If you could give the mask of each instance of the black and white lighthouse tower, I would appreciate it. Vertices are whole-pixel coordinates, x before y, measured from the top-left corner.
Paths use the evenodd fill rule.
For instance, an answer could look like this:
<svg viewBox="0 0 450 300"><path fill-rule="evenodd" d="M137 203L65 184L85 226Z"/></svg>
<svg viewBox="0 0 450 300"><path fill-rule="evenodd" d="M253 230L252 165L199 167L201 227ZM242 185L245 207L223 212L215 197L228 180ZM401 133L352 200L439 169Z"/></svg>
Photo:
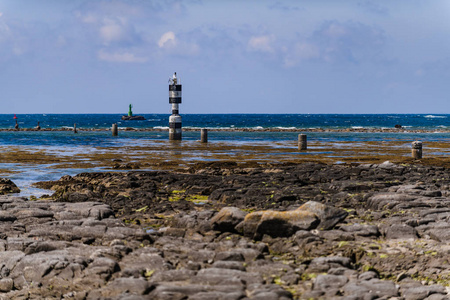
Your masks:
<svg viewBox="0 0 450 300"><path fill-rule="evenodd" d="M182 120L179 114L179 105L182 101L182 85L178 81L177 76L175 71L172 78L169 81L169 102L172 106L172 114L169 118L169 140L182 140Z"/></svg>

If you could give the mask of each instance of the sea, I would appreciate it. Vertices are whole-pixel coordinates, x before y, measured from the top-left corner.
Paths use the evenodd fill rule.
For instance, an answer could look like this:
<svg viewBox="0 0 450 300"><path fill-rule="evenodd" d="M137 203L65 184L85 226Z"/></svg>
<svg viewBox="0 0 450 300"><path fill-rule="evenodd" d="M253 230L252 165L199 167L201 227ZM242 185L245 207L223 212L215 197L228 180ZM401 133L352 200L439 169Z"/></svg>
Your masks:
<svg viewBox="0 0 450 300"><path fill-rule="evenodd" d="M279 141L295 138L302 129L329 129L333 130L350 128L357 129L391 129L398 125L410 130L424 130L428 133L382 132L308 132L308 140L323 139L341 141L374 141L388 139L410 140L413 133L415 139L434 140L444 140L450 138L450 115L444 114L186 114L182 116L183 128L199 129L206 128L211 130L208 134L209 140L228 141ZM86 145L107 146L114 140L107 131L114 122L118 124L119 130L127 128L146 129L163 129L163 131L121 131L120 136L146 140L151 139L168 139L168 114L141 114L147 119L140 121L121 121L121 114L16 114L17 121L20 128L34 128L39 121L41 128L58 129L71 129L76 124L77 129L95 129L99 130L75 136L66 131L42 132L21 131L17 132L0 131L0 145L36 145L69 146ZM6 114L0 114L0 129L13 129L15 125L14 115ZM192 131L183 132L183 140L198 140L198 132ZM214 131L214 129L243 129L244 131ZM289 129L289 132L277 132L278 129ZM262 129L271 129L274 131L266 131Z"/></svg>
<svg viewBox="0 0 450 300"><path fill-rule="evenodd" d="M243 144L295 141L299 133L307 129L327 129L331 131L319 132L308 132L308 141L334 143L354 141L359 142L382 141L403 141L408 142L419 139L423 141L450 141L450 115L446 114L182 114L183 128L195 129L183 132L183 141L199 141L199 128L209 128L208 137L209 142L225 142ZM121 147L131 143L135 145L144 144L154 141L168 140L168 124L169 114L141 114L147 119L140 121L123 121L120 114L0 114L0 150L10 146L49 151L55 153L59 151L76 155L81 151L88 151L100 148ZM22 189L21 196L39 196L50 192L37 189L32 186L33 181L57 180L64 175L73 175L88 171L103 171L99 169L85 169L55 168L50 165L38 165L31 163L10 164L4 163L0 160L0 169L8 169L14 172L0 174L0 176L10 178ZM375 132L359 131L346 132L345 129L393 129L397 124L408 130L424 132L396 132L379 130ZM38 123L42 129L68 129L49 131L13 131L16 122L23 129L36 127ZM113 137L109 130L114 122L119 126L119 137ZM75 123L78 130L78 135L72 132ZM214 129L229 129L225 131L214 131ZM140 130L123 130L128 128L135 128ZM278 131L281 129L288 129L288 131ZM146 129L162 129L160 130L144 130Z"/></svg>

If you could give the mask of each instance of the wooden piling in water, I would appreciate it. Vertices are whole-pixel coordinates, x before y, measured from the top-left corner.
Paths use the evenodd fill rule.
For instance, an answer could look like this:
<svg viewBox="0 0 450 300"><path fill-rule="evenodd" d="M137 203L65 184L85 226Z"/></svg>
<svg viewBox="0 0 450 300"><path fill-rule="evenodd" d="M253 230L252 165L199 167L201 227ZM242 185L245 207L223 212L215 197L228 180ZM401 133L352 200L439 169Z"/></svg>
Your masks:
<svg viewBox="0 0 450 300"><path fill-rule="evenodd" d="M73 132L76 133L77 133L76 123L74 123Z"/></svg>
<svg viewBox="0 0 450 300"><path fill-rule="evenodd" d="M422 157L422 145L423 145L422 141L415 141L413 142L412 143L412 158L417 159L421 159Z"/></svg>
<svg viewBox="0 0 450 300"><path fill-rule="evenodd" d="M303 150L307 150L307 135L305 134L299 134L298 137L298 150L302 151Z"/></svg>
<svg viewBox="0 0 450 300"><path fill-rule="evenodd" d="M111 128L112 132L113 137L114 136L118 136L118 127L117 123L113 123L115 124L112 124L112 130Z"/></svg>
<svg viewBox="0 0 450 300"><path fill-rule="evenodd" d="M207 129L203 128L201 130L201 137L200 141L203 143L207 143L208 141L208 134Z"/></svg>

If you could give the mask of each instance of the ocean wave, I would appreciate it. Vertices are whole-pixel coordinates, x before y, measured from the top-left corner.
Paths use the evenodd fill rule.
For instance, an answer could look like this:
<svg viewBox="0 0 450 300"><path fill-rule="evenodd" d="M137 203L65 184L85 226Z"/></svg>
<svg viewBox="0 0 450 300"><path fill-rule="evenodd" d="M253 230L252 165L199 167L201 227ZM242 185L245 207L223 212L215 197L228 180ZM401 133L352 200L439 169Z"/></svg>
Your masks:
<svg viewBox="0 0 450 300"><path fill-rule="evenodd" d="M361 126L353 126L350 128L357 129L362 129L365 127Z"/></svg>
<svg viewBox="0 0 450 300"><path fill-rule="evenodd" d="M427 115L423 117L426 118L447 118L447 116L443 116L433 115Z"/></svg>
<svg viewBox="0 0 450 300"><path fill-rule="evenodd" d="M169 126L154 126L156 127L152 127L155 129L169 129Z"/></svg>
<svg viewBox="0 0 450 300"><path fill-rule="evenodd" d="M293 130L298 128L294 127L286 127L278 126L280 127L275 127L275 128L283 130Z"/></svg>

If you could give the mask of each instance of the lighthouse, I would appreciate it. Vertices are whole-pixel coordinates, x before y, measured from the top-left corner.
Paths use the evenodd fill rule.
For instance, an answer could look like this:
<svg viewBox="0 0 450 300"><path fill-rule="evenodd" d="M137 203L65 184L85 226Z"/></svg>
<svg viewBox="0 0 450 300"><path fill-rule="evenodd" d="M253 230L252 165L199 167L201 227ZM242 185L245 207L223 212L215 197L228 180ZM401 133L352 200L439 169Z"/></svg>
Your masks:
<svg viewBox="0 0 450 300"><path fill-rule="evenodd" d="M179 105L182 100L182 85L178 81L177 76L175 71L172 78L169 81L169 102L172 106L172 114L169 118L169 140L182 140L182 120L179 114Z"/></svg>

